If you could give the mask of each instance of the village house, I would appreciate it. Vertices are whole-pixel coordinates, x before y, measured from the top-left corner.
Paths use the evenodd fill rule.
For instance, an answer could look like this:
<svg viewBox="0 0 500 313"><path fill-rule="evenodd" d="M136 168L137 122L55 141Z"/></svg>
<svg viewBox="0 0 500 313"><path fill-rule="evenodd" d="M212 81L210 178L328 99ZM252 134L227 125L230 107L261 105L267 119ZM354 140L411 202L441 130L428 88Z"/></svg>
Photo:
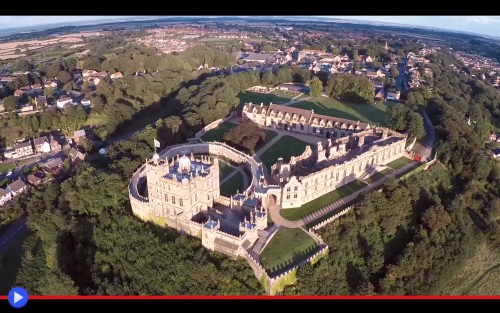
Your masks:
<svg viewBox="0 0 500 313"><path fill-rule="evenodd" d="M80 103L85 107L90 107L91 105L91 100L87 99L82 99Z"/></svg>
<svg viewBox="0 0 500 313"><path fill-rule="evenodd" d="M385 93L384 88L380 88L376 93L375 97L373 98L376 100L384 100L385 98Z"/></svg>
<svg viewBox="0 0 500 313"><path fill-rule="evenodd" d="M73 136L73 140L76 145L78 145L81 139L82 138L86 138L86 133L84 129L79 130L75 131Z"/></svg>
<svg viewBox="0 0 500 313"><path fill-rule="evenodd" d="M35 92L42 92L43 88L41 84L35 84L31 85L31 90L33 90Z"/></svg>
<svg viewBox="0 0 500 313"><path fill-rule="evenodd" d="M14 96L19 97L20 97L26 92L20 89L17 89L16 91L15 89Z"/></svg>
<svg viewBox="0 0 500 313"><path fill-rule="evenodd" d="M17 179L17 180L8 185L7 190L11 193L12 197L15 197L20 194L26 191L27 190L27 186L21 179Z"/></svg>
<svg viewBox="0 0 500 313"><path fill-rule="evenodd" d="M0 206L2 206L12 199L11 193L7 190L2 188L0 188Z"/></svg>
<svg viewBox="0 0 500 313"><path fill-rule="evenodd" d="M55 137L51 135L50 136L50 145L51 151L61 151L62 149L62 147L59 141L55 139Z"/></svg>
<svg viewBox="0 0 500 313"><path fill-rule="evenodd" d="M38 108L43 108L47 105L47 101L46 96L40 95L35 98L35 103Z"/></svg>
<svg viewBox="0 0 500 313"><path fill-rule="evenodd" d="M97 71L93 70L92 70L87 69L82 71L82 75L85 79L85 77L89 77L97 74Z"/></svg>
<svg viewBox="0 0 500 313"><path fill-rule="evenodd" d="M40 137L33 139L33 144L35 153L39 154L40 153L47 153L51 151L51 147L49 142L49 138L47 136L43 136L41 137Z"/></svg>
<svg viewBox="0 0 500 313"><path fill-rule="evenodd" d="M112 79L118 79L123 78L123 74L121 72L117 72L110 75L111 80Z"/></svg>
<svg viewBox="0 0 500 313"><path fill-rule="evenodd" d="M87 81L90 85L95 86L96 86L100 83L101 79L100 78L95 76L90 76L92 77L88 77L84 78L84 81Z"/></svg>
<svg viewBox="0 0 500 313"><path fill-rule="evenodd" d="M78 149L74 148L71 148L69 155L70 161L74 164L80 163L80 162L84 161L85 157L85 154L81 153Z"/></svg>
<svg viewBox="0 0 500 313"><path fill-rule="evenodd" d="M63 109L66 104L73 104L73 102L72 98L66 95L62 95L56 102L56 106L60 109Z"/></svg>
<svg viewBox="0 0 500 313"><path fill-rule="evenodd" d="M387 100L391 100L398 101L400 98L400 91L392 89L387 91Z"/></svg>
<svg viewBox="0 0 500 313"><path fill-rule="evenodd" d="M48 161L41 163L40 164L40 168L44 170L46 173L50 173L54 176L56 176L60 174L64 165L64 164L63 160L59 157L53 159L49 159Z"/></svg>
<svg viewBox="0 0 500 313"><path fill-rule="evenodd" d="M57 83L54 81L48 80L50 81L46 81L44 84L44 88L55 88L53 89L57 88Z"/></svg>
<svg viewBox="0 0 500 313"><path fill-rule="evenodd" d="M43 181L44 175L42 172L38 171L34 173L28 175L27 179L29 184L36 186L40 185Z"/></svg>
<svg viewBox="0 0 500 313"><path fill-rule="evenodd" d="M26 141L28 142L21 143L14 146L13 148L15 151L15 155L14 153L13 158L17 158L34 154L32 146L31 141Z"/></svg>

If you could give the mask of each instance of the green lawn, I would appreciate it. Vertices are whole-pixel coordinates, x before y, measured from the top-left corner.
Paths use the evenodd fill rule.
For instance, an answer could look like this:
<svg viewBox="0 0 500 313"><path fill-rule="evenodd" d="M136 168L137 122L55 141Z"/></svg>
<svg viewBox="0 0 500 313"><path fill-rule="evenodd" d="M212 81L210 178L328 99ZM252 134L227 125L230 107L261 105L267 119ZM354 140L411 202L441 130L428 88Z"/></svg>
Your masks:
<svg viewBox="0 0 500 313"><path fill-rule="evenodd" d="M15 163L13 162L11 163L0 163L0 173L6 172L14 168L15 167Z"/></svg>
<svg viewBox="0 0 500 313"><path fill-rule="evenodd" d="M363 180L369 184L371 184L386 176L392 172L393 170L389 168L387 168L383 170L379 172L378 172L371 176Z"/></svg>
<svg viewBox="0 0 500 313"><path fill-rule="evenodd" d="M224 161L220 160L219 163L219 172L220 180L224 179L227 176L235 170Z"/></svg>
<svg viewBox="0 0 500 313"><path fill-rule="evenodd" d="M353 205L357 200L354 200L354 201L344 204L336 209L324 215L317 219L312 221L305 225L305 229L309 229L318 224L326 220L332 216L347 208L348 207Z"/></svg>
<svg viewBox="0 0 500 313"><path fill-rule="evenodd" d="M93 113L90 113L86 121L83 125L84 126L98 126L105 125L107 121L107 119L106 115L92 112Z"/></svg>
<svg viewBox="0 0 500 313"><path fill-rule="evenodd" d="M15 282L21 263L22 253L22 245L26 236L25 230L22 234L20 233L15 236L11 241L3 252L4 253L0 253L0 294L4 295L7 294L12 287Z"/></svg>
<svg viewBox="0 0 500 313"><path fill-rule="evenodd" d="M280 210L281 216L289 220L294 221L299 220L307 215L316 211L324 207L329 204L349 195L357 191L366 185L365 183L357 180L353 181L340 187L335 190L307 203L299 208L288 209L284 209Z"/></svg>
<svg viewBox="0 0 500 313"><path fill-rule="evenodd" d="M391 162L386 165L394 170L396 170L402 167L407 164L412 162L412 160L408 158L404 157L401 157Z"/></svg>
<svg viewBox="0 0 500 313"><path fill-rule="evenodd" d="M242 192L244 188L243 182L243 178L242 174L239 172L234 175L220 187L220 194L223 196L229 197L236 194L238 190L240 192Z"/></svg>
<svg viewBox="0 0 500 313"><path fill-rule="evenodd" d="M280 227L277 232L259 256L264 268L271 274L279 271L284 268L288 267L299 262L310 254L316 247L316 242L307 234L299 228L289 229L291 228Z"/></svg>
<svg viewBox="0 0 500 313"><path fill-rule="evenodd" d="M357 121L358 120L371 124L386 125L386 111L388 107L393 106L396 102L387 101L383 104L363 104L340 101L327 97L322 97L316 100L303 101L292 105L294 107L305 109L313 109L315 113L353 120Z"/></svg>
<svg viewBox="0 0 500 313"><path fill-rule="evenodd" d="M233 128L237 126L237 125L232 123L226 122L224 122L217 127L209 131L202 136L202 140L207 141L216 141L223 142L223 135L228 131Z"/></svg>
<svg viewBox="0 0 500 313"><path fill-rule="evenodd" d="M500 272L500 250L489 245L483 240L476 244L474 253L471 254L469 258L465 260L458 270L453 273L440 292L441 295L500 295L500 286L499 282Z"/></svg>
<svg viewBox="0 0 500 313"><path fill-rule="evenodd" d="M271 166L276 162L279 157L283 157L284 161L289 163L291 156L297 156L301 155L304 151L308 143L287 135L280 138L276 144L271 147L260 156L260 158L270 173Z"/></svg>
<svg viewBox="0 0 500 313"><path fill-rule="evenodd" d="M271 102L277 104L281 104L290 101L291 97L289 96L284 97L275 95L271 93L267 94L251 92L243 92L237 97L240 99L240 103L237 107L237 109L241 109L245 103L251 102L257 104L263 103L265 105L269 105Z"/></svg>
<svg viewBox="0 0 500 313"><path fill-rule="evenodd" d="M272 94L282 98L285 98L290 100L294 98L295 97L300 95L300 93L296 93L288 91L279 90L275 90L270 93Z"/></svg>

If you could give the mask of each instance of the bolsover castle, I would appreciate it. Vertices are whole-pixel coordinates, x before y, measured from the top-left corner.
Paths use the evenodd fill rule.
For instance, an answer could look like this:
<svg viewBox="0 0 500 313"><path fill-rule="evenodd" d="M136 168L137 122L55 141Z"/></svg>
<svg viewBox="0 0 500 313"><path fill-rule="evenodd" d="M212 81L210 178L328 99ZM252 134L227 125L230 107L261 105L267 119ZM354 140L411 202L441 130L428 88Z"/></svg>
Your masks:
<svg viewBox="0 0 500 313"><path fill-rule="evenodd" d="M271 104L267 106L249 104L244 105L241 119L250 119L265 128L285 131L292 136L296 133L308 136L317 143L307 147L301 155L291 157L290 163L284 162L283 158L278 158L269 173L256 156L250 156L223 143L215 142L203 142L200 138L187 143L169 147L145 162L134 174L129 185L129 192L132 209L135 215L145 220L152 221L160 225L167 225L190 235L200 237L204 246L233 256L243 256L256 261L264 243L258 240L267 228L269 210L282 210L297 208L350 182L364 177L405 154L406 135L381 127L374 127L365 123L316 114L312 111ZM220 195L219 163L228 161L245 166L250 174L248 188L228 198Z"/></svg>

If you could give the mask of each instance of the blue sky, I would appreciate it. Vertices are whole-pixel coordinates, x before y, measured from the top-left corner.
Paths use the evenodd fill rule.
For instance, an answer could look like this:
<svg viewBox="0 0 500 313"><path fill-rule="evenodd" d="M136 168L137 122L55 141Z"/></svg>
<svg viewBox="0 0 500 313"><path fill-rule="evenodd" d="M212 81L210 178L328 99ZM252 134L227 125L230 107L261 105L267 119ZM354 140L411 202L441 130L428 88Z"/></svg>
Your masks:
<svg viewBox="0 0 500 313"><path fill-rule="evenodd" d="M460 31L465 31L497 36L500 36L500 16L329 16L336 18L376 21L406 24L412 25L423 26L436 27ZM90 21L105 19L122 19L141 18L137 16L46 16L0 16L0 29L29 26L53 23L64 23Z"/></svg>

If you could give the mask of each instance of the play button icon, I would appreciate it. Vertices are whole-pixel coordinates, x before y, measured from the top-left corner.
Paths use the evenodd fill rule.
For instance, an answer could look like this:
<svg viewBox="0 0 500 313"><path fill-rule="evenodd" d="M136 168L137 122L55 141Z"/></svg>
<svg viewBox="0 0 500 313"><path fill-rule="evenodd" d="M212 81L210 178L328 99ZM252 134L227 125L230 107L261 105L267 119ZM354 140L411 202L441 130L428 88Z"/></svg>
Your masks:
<svg viewBox="0 0 500 313"><path fill-rule="evenodd" d="M15 308L20 308L24 307L27 303L28 299L28 295L26 291L22 288L20 287L16 287L12 289L11 289L9 293L8 294L8 301L11 306Z"/></svg>

